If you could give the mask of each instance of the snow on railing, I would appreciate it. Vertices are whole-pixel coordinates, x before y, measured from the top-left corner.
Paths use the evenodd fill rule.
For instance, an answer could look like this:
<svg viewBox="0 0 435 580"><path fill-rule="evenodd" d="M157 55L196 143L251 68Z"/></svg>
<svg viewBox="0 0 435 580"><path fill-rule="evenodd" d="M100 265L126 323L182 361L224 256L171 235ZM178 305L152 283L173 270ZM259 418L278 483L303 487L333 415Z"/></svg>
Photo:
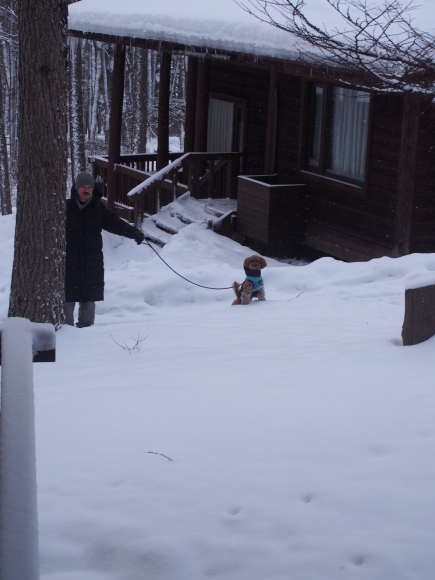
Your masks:
<svg viewBox="0 0 435 580"><path fill-rule="evenodd" d="M147 179L138 185L134 188L128 193L128 197L134 196L142 192L143 190L157 182L162 181L176 169L181 166L185 158L192 154L190 153L186 153L180 157L163 168L155 173Z"/></svg>
<svg viewBox="0 0 435 580"><path fill-rule="evenodd" d="M55 361L55 330L52 324L36 324L22 318L7 318L0 326L1 399L0 420L0 580L38 580L39 574L37 496L36 479L35 422L32 362L47 361Z"/></svg>

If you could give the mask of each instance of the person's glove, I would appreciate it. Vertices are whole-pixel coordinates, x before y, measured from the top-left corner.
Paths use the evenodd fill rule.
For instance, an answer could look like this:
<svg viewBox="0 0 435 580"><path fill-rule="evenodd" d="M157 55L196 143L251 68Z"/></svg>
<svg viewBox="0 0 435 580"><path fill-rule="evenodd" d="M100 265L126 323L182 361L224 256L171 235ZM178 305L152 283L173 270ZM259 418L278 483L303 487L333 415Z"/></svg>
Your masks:
<svg viewBox="0 0 435 580"><path fill-rule="evenodd" d="M139 230L137 228L134 234L134 239L138 245L141 245L144 240L145 240L145 235Z"/></svg>

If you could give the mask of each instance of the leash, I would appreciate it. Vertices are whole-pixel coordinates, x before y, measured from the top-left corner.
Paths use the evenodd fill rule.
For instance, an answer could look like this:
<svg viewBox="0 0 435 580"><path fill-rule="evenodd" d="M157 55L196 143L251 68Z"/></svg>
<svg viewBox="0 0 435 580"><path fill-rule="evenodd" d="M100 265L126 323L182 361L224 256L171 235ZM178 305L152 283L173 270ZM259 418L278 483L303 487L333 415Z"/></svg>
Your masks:
<svg viewBox="0 0 435 580"><path fill-rule="evenodd" d="M233 287L232 286L228 287L224 287L220 288L204 286L189 280L174 270L161 256L155 249L148 241L149 240L144 240L141 244L147 245L151 248L164 264L173 272L181 278L189 283L194 285L205 289L218 290L222 290L233 289Z"/></svg>

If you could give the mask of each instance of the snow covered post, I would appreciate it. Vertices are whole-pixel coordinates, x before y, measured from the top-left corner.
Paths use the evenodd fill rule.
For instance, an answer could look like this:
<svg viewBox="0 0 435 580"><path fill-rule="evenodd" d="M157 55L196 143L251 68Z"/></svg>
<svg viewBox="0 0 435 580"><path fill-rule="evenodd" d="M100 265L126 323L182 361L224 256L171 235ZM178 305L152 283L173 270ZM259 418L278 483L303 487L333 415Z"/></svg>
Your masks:
<svg viewBox="0 0 435 580"><path fill-rule="evenodd" d="M38 580L39 574L38 534L36 470L35 429L33 379L33 362L50 362L55 360L55 331L53 325L32 323L25 318L7 318L0 326L1 401L0 418L0 580Z"/></svg>

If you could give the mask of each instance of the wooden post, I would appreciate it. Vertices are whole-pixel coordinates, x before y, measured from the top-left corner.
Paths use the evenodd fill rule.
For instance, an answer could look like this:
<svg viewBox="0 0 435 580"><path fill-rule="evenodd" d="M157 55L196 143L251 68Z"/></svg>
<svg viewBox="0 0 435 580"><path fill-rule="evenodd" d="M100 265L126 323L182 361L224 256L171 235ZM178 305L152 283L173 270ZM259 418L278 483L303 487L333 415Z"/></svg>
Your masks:
<svg viewBox="0 0 435 580"><path fill-rule="evenodd" d="M185 127L184 152L193 152L195 144L195 126L196 106L197 86L198 64L198 59L190 56L188 59L188 66L186 88L186 106Z"/></svg>
<svg viewBox="0 0 435 580"><path fill-rule="evenodd" d="M411 247L412 220L414 196L415 178L416 154L419 128L420 106L420 99L419 95L413 94L405 94L404 99L402 119L401 148L399 162L398 182L396 199L394 229L395 237L394 256L402 256L410 253Z"/></svg>
<svg viewBox="0 0 435 580"><path fill-rule="evenodd" d="M404 346L414 345L427 340L435 334L435 285L431 285L415 289L406 290L405 295L405 315L402 330L402 338Z"/></svg>
<svg viewBox="0 0 435 580"><path fill-rule="evenodd" d="M113 210L118 191L118 178L114 165L120 163L121 140L122 122L122 116L124 89L125 63L125 46L116 44L114 58L114 65L112 81L112 97L109 126L109 149L107 179L107 206Z"/></svg>
<svg viewBox="0 0 435 580"><path fill-rule="evenodd" d="M187 168L187 172L186 170L187 176L187 184L188 188L192 195L193 195L193 165L192 160L188 160L190 161L186 164ZM186 169L182 170L185 171L185 170Z"/></svg>
<svg viewBox="0 0 435 580"><path fill-rule="evenodd" d="M229 198L233 199L232 194L232 183L233 179L232 177L233 165L231 160L226 161L226 170L225 175L226 179L225 188L225 197L229 197Z"/></svg>
<svg viewBox="0 0 435 580"><path fill-rule="evenodd" d="M137 227L139 223L139 205L138 200L139 199L135 198L133 204L134 209L133 212L133 222Z"/></svg>
<svg viewBox="0 0 435 580"><path fill-rule="evenodd" d="M275 159L276 137L277 113L277 71L272 68L270 75L269 100L268 106L267 127L265 150L264 167L264 174L272 174L274 170Z"/></svg>
<svg viewBox="0 0 435 580"><path fill-rule="evenodd" d="M168 165L169 161L169 114L170 92L171 52L163 52L161 55L159 92L158 117L158 138L157 161L157 171Z"/></svg>
<svg viewBox="0 0 435 580"><path fill-rule="evenodd" d="M172 184L173 200L171 201L175 201L177 198L177 188L178 178L177 173L174 173L172 177Z"/></svg>
<svg viewBox="0 0 435 580"><path fill-rule="evenodd" d="M216 198L215 183L215 160L210 158L209 163L209 186L208 197L214 199Z"/></svg>
<svg viewBox="0 0 435 580"><path fill-rule="evenodd" d="M198 71L196 109L195 140L195 152L205 152L207 147L207 134L209 90L208 89L208 64L204 59L200 59L198 63Z"/></svg>
<svg viewBox="0 0 435 580"><path fill-rule="evenodd" d="M194 159L191 163L191 171L189 168L189 173L190 179L189 188L192 196L199 200L200 196L200 183L199 185L200 177L200 163L201 163L198 159Z"/></svg>

